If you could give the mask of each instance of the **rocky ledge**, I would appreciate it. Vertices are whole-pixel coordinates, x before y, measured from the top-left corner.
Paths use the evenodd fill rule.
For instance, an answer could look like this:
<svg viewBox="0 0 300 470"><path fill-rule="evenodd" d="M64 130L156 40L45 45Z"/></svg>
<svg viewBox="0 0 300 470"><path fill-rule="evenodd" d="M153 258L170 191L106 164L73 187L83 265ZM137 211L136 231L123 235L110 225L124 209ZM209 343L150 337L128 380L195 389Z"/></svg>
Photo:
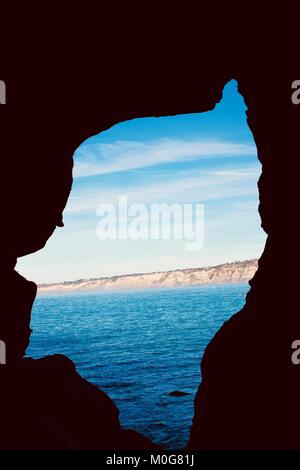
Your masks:
<svg viewBox="0 0 300 470"><path fill-rule="evenodd" d="M28 358L12 365L0 366L1 433L0 448L4 450L133 450L153 450L161 448L137 432L121 428L119 420L119 411L111 399L97 387L84 379L77 373L74 364L66 357L62 355L54 355L35 360Z"/></svg>

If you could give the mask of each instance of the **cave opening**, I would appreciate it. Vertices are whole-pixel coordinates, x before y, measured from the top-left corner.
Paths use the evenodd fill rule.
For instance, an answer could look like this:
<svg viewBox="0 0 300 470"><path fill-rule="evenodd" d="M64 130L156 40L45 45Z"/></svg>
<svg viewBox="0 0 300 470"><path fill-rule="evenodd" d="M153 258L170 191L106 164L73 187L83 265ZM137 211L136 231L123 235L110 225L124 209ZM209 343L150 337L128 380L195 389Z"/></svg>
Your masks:
<svg viewBox="0 0 300 470"><path fill-rule="evenodd" d="M42 251L20 260L18 266L20 273L40 284L39 295L34 305L32 320L33 333L27 355L38 357L51 353L64 353L73 360L81 374L109 394L120 408L122 425L138 430L158 443L170 448L181 448L187 442L193 414L193 399L199 383L199 362L209 341L224 322L243 306L248 287L247 282L255 272L257 259L263 250L265 235L259 226L257 181L261 171L254 142L246 121L244 101L237 91L235 81L226 84L221 102L208 113L137 119L120 123L82 143L74 155L74 184L64 215L64 229L55 233ZM187 250L187 244L193 241L184 236L184 206L188 206L190 236L198 235L194 228L201 224L201 246L199 250ZM154 204L163 204L170 208L167 219L149 217ZM126 197L127 213L120 214L120 199ZM196 217L197 203L203 209L200 219ZM167 236L163 237L166 220L168 225Z"/></svg>

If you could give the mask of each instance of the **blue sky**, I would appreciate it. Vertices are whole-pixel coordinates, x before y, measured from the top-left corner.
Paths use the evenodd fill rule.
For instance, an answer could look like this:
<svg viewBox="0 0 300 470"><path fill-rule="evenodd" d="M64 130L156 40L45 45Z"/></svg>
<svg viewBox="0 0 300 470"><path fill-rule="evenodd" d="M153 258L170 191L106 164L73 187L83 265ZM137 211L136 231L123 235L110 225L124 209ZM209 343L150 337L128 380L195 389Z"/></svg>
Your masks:
<svg viewBox="0 0 300 470"><path fill-rule="evenodd" d="M246 108L242 97L237 93L237 83L233 81L225 86L222 100L213 111L206 113L154 118L137 119L121 123L102 133L84 141L74 154L74 185L64 215L65 228L58 228L42 251L19 259L17 268L21 274L37 282L52 282L139 272L149 272L191 267L197 267L238 260L250 259L260 256L265 240L257 211L258 201L257 183L261 170L252 136L246 122ZM187 251L184 240L99 240L96 235L96 228L99 221L96 211L99 204L108 203L116 204L119 195L126 195L129 203L142 203L148 207L152 203L203 203L205 210L205 240L203 248L198 251Z"/></svg>

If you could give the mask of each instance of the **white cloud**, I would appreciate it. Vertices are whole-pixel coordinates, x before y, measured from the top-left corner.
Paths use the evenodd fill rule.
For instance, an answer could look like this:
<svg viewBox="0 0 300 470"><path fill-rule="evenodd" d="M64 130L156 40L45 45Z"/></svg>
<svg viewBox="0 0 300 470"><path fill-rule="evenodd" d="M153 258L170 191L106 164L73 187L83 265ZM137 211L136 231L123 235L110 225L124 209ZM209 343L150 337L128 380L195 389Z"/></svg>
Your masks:
<svg viewBox="0 0 300 470"><path fill-rule="evenodd" d="M70 197L66 208L64 214L84 213L87 212L94 213L99 204L103 204L108 203L117 204L119 195L127 195L129 204L138 202L146 204L155 203L188 202L188 201L201 202L237 196L257 196L257 191L256 182L259 175L257 169L253 167L246 168L237 168L231 171L193 171L173 175L172 180L164 181L133 184L125 188L116 187L96 188L84 188L76 192L81 196Z"/></svg>
<svg viewBox="0 0 300 470"><path fill-rule="evenodd" d="M74 173L74 177L79 177L118 172L147 167L159 164L200 159L212 156L221 156L225 157L249 155L256 155L257 152L254 144L235 143L223 141L212 141L196 140L190 141L178 139L160 139L147 142L131 141L116 141L110 144L104 143L82 144L77 150L74 155L75 162Z"/></svg>

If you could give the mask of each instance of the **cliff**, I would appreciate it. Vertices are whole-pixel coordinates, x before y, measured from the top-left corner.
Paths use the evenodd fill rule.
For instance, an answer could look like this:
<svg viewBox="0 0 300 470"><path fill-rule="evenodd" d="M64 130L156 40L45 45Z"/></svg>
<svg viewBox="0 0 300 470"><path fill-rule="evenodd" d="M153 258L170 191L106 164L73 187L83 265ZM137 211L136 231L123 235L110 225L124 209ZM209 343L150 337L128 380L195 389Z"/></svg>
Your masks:
<svg viewBox="0 0 300 470"><path fill-rule="evenodd" d="M235 262L223 264L217 266L191 269L180 269L172 271L138 274L126 275L83 280L53 284L43 284L38 287L39 293L62 293L86 291L136 289L163 287L189 286L205 284L234 283L247 282L253 277L257 268L257 260Z"/></svg>

